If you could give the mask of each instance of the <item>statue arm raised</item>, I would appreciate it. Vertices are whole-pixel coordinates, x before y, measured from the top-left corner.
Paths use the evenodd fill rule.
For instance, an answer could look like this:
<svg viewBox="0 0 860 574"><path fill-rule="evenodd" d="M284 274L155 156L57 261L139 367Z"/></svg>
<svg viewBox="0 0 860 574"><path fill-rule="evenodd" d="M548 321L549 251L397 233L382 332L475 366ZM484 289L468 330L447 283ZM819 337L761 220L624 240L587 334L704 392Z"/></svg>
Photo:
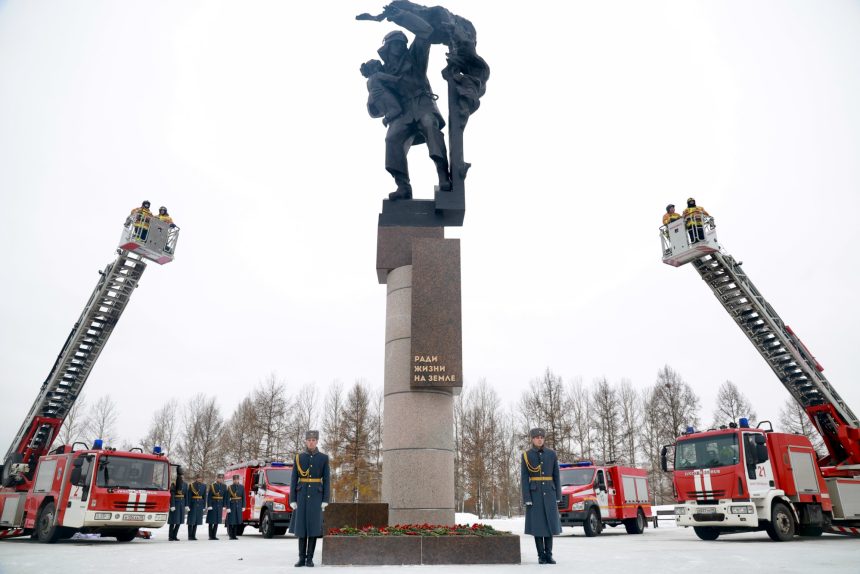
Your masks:
<svg viewBox="0 0 860 574"><path fill-rule="evenodd" d="M429 40L433 32L433 27L422 18L413 12L402 10L393 4L386 7L385 14L386 19L393 22L415 34L416 39Z"/></svg>

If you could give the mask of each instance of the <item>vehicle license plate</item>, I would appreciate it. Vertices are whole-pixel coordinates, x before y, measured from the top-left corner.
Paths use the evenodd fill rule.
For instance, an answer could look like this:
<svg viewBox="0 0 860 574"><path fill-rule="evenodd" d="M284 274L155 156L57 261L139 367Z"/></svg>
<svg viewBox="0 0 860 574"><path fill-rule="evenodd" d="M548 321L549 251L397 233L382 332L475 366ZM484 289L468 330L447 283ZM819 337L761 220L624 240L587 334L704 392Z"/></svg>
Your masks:
<svg viewBox="0 0 860 574"><path fill-rule="evenodd" d="M143 515L131 514L124 514L123 516L123 520L128 521L141 521L145 520Z"/></svg>
<svg viewBox="0 0 860 574"><path fill-rule="evenodd" d="M703 507L699 509L699 512L703 514L715 514L716 512L716 508L714 507Z"/></svg>

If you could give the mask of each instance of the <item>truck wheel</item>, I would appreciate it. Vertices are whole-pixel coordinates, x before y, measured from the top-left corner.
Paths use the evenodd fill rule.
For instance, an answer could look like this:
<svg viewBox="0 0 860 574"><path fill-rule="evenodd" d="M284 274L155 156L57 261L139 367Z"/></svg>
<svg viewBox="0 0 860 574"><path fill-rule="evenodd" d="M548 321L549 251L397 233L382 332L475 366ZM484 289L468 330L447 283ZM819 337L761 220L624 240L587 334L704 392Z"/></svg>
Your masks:
<svg viewBox="0 0 860 574"><path fill-rule="evenodd" d="M771 518L770 522L766 525L766 532L773 541L787 541L793 539L795 532L794 518L790 510L784 503L776 502L773 506Z"/></svg>
<svg viewBox="0 0 860 574"><path fill-rule="evenodd" d="M583 525L586 537L594 537L600 534L601 528L600 518L598 513L593 507L588 513L584 522Z"/></svg>
<svg viewBox="0 0 860 574"><path fill-rule="evenodd" d="M645 518L644 514L641 509L638 510L636 518L630 519L624 521L625 527L628 534L642 534L645 529Z"/></svg>
<svg viewBox="0 0 860 574"><path fill-rule="evenodd" d="M812 526L802 526L798 528L797 534L800 536L809 537L818 537L822 535L824 530L822 527Z"/></svg>
<svg viewBox="0 0 860 574"><path fill-rule="evenodd" d="M35 532L37 538L39 542L48 543L53 543L60 539L61 534L61 530L55 523L55 518L56 510L54 502L51 501L42 507L37 517Z"/></svg>
<svg viewBox="0 0 860 574"><path fill-rule="evenodd" d="M244 524L240 525L239 524L236 528L236 533L238 536L242 536L244 532L245 528L246 525Z"/></svg>
<svg viewBox="0 0 860 574"><path fill-rule="evenodd" d="M129 529L117 533L115 536L118 542L129 542L135 539L138 533L138 529Z"/></svg>
<svg viewBox="0 0 860 574"><path fill-rule="evenodd" d="M702 540L711 541L717 540L720 535L720 531L716 528L710 527L694 527L695 534Z"/></svg>
<svg viewBox="0 0 860 574"><path fill-rule="evenodd" d="M260 524L260 531L263 537L268 539L274 537L274 527L273 522L271 518L271 514L265 510L262 512L262 516Z"/></svg>

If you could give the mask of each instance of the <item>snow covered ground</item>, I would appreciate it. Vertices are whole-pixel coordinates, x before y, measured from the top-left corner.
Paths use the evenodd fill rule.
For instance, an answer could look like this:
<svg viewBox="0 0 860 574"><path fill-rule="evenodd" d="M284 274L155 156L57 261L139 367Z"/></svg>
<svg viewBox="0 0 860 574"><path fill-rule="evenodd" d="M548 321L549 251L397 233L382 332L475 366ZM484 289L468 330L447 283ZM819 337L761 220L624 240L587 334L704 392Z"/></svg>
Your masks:
<svg viewBox="0 0 860 574"><path fill-rule="evenodd" d="M401 568L428 574L467 571L471 574L495 574L535 572L550 568L567 572L585 569L603 574L626 573L637 567L642 574L682 572L698 574L736 572L776 572L795 573L826 572L830 574L860 572L860 540L830 535L815 539L800 539L787 543L773 543L764 532L725 536L714 542L701 542L690 529L674 528L672 521L662 521L659 529L648 528L643 536L627 535L622 527L606 529L600 537L587 539L580 528L565 528L563 535L555 539L554 548L558 566L541 566L537 564L532 537L521 538L523 564L514 566L410 566ZM194 542L186 541L184 527L180 534L182 542L167 542L167 527L154 532L154 539L121 544L112 539L63 541L53 545L38 544L26 538L0 541L0 574L64 574L105 572L125 574L156 572L261 574L291 571L296 558L296 542L291 538L263 539L256 530L249 529L238 541L229 541L222 526L219 532L220 541L207 541L205 525L197 530L204 538ZM507 520L488 520L494 527L522 534L522 518ZM330 572L374 571L380 567L325 567ZM384 567L384 571L394 571L397 567Z"/></svg>

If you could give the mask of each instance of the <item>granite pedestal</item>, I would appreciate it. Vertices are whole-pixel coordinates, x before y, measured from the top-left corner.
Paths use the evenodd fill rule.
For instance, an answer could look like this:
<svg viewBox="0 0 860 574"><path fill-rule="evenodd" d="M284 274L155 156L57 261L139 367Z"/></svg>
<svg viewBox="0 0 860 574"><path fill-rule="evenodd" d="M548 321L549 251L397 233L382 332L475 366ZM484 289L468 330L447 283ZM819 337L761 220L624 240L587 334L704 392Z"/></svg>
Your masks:
<svg viewBox="0 0 860 574"><path fill-rule="evenodd" d="M425 523L436 524L454 524L454 474L453 395L462 383L459 239L445 239L442 227L387 227L379 227L377 270L380 283L387 284L385 350L382 500L389 504L389 524Z"/></svg>

